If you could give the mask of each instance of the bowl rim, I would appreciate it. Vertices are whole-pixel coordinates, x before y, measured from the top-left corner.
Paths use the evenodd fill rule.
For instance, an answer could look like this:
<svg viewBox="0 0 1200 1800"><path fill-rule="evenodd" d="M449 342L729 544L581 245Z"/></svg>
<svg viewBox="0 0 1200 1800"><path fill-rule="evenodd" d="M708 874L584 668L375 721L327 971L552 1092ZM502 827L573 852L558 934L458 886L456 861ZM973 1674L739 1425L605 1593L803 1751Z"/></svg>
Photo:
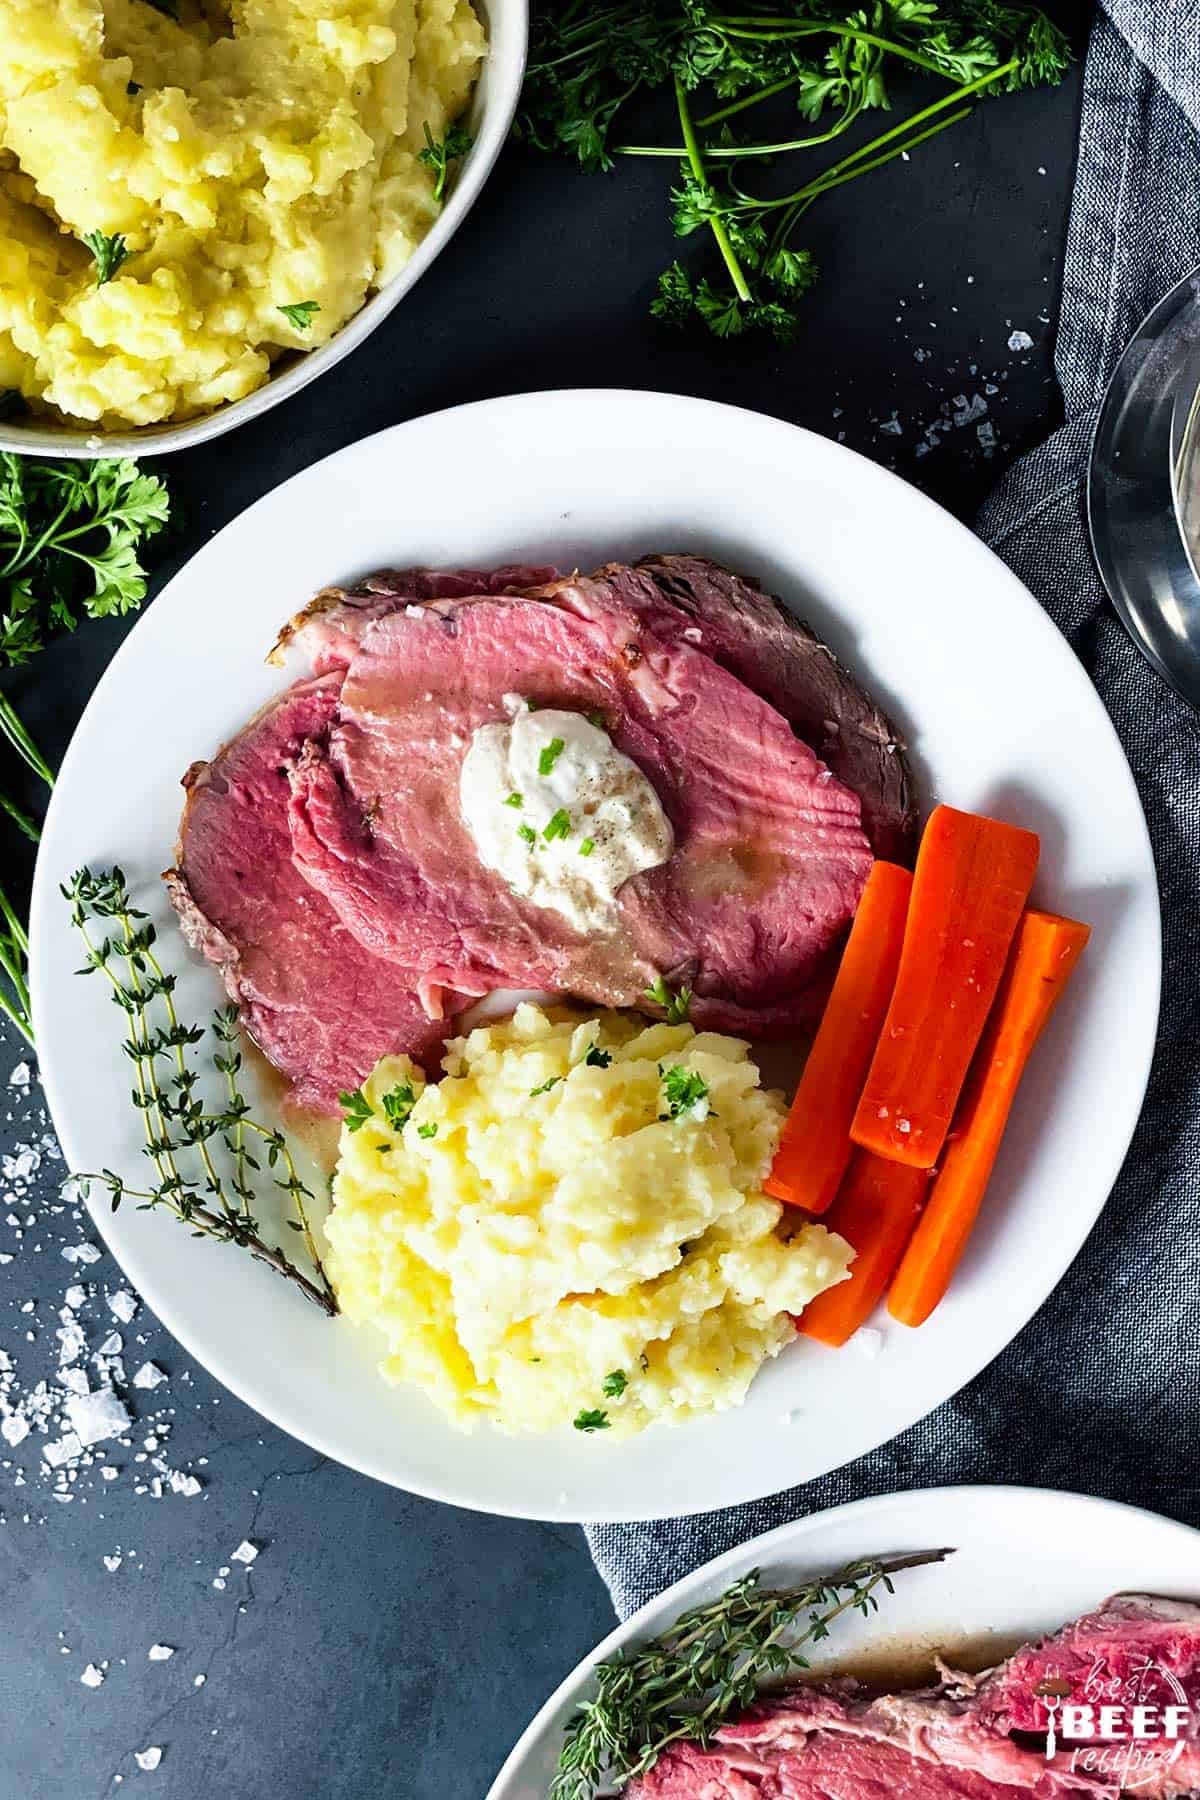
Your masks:
<svg viewBox="0 0 1200 1800"><path fill-rule="evenodd" d="M252 392L193 419L106 432L90 426L62 424L29 415L29 424L0 420L0 451L52 459L98 460L103 458L158 456L208 443L289 399L351 354L396 308L449 242L481 193L507 139L519 101L528 53L529 0L472 0L487 25L487 49L469 115L475 125L475 141L463 161L443 209L402 269L373 295L319 348L297 354Z"/></svg>

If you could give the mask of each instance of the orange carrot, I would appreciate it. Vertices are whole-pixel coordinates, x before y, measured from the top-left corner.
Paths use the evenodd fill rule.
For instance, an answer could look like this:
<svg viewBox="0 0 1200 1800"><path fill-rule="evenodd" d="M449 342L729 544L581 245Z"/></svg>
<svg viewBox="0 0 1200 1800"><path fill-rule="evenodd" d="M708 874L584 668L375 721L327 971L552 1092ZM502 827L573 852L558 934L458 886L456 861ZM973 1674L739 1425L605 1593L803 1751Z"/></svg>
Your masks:
<svg viewBox="0 0 1200 1800"><path fill-rule="evenodd" d="M868 877L823 1017L790 1110L772 1170L764 1184L768 1193L817 1215L826 1211L837 1192L851 1157L850 1125L891 996L899 963L912 883L910 872L896 865L877 860Z"/></svg>
<svg viewBox="0 0 1200 1800"><path fill-rule="evenodd" d="M940 1154L958 1098L1002 976L1011 941L1027 899L1037 863L1040 842L1033 832L940 805L930 818L920 846L895 989L852 1124L853 1142L882 1156L917 1167L931 1168Z"/></svg>
<svg viewBox="0 0 1200 1800"><path fill-rule="evenodd" d="M971 1232L990 1177L1013 1100L1028 1059L1090 936L1089 926L1044 912L1028 911L1020 922L1002 985L971 1071L927 1206L901 1262L889 1295L888 1309L897 1320L914 1327L923 1323L942 1299Z"/></svg>
<svg viewBox="0 0 1200 1800"><path fill-rule="evenodd" d="M881 1299L916 1225L930 1178L927 1171L913 1168L858 1150L855 1155L826 1220L828 1228L844 1237L856 1251L849 1278L815 1297L797 1321L798 1331L833 1347L842 1346L869 1317Z"/></svg>

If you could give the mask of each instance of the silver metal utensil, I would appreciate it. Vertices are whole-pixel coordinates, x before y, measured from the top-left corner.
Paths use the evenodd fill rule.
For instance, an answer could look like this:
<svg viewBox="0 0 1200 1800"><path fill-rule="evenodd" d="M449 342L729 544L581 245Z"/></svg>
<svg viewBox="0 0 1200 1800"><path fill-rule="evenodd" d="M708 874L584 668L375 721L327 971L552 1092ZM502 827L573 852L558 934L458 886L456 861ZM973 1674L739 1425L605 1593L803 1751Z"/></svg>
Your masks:
<svg viewBox="0 0 1200 1800"><path fill-rule="evenodd" d="M1150 313L1128 346L1114 374L1100 413L1090 466L1088 506L1093 547L1102 578L1124 624L1145 656L1177 693L1200 710L1200 378L1200 273L1198 269L1178 284Z"/></svg>

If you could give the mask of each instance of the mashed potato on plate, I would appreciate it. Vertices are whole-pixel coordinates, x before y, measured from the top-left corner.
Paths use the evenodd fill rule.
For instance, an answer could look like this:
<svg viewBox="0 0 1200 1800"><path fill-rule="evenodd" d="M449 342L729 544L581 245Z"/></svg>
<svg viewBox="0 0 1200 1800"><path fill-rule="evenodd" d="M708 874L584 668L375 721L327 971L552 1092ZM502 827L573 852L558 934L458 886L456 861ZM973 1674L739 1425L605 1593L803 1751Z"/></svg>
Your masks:
<svg viewBox="0 0 1200 1800"><path fill-rule="evenodd" d="M795 1336L789 1316L846 1274L852 1253L845 1241L816 1224L800 1224L760 1188L780 1137L783 1101L762 1087L745 1043L728 1037L607 1014L585 1020L524 1005L506 1022L481 1028L448 1045L445 1079L430 1085L404 1056L381 1061L343 1128L328 1235L330 1270L346 1317L376 1326L386 1340L385 1376L418 1385L461 1426L488 1418L512 1433L570 1426L616 1435L740 1403L758 1368Z"/></svg>
<svg viewBox="0 0 1200 1800"><path fill-rule="evenodd" d="M281 351L320 345L406 262L438 213L435 169L420 158L427 132L438 142L469 99L486 45L470 0L0 0L0 389L18 390L35 408L106 426L184 418L242 397L261 384ZM97 280L124 251L126 258L103 283Z"/></svg>

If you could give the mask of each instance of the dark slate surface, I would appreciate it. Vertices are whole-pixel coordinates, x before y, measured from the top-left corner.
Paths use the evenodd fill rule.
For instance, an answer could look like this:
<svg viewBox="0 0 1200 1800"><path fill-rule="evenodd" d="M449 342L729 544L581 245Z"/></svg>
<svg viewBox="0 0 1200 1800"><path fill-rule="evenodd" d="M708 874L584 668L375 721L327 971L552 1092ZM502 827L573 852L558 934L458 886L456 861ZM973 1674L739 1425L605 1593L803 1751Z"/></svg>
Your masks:
<svg viewBox="0 0 1200 1800"><path fill-rule="evenodd" d="M184 1357L143 1306L129 1325L114 1320L105 1297L123 1286L111 1259L72 1264L60 1253L97 1234L56 1192L61 1174L36 1086L5 1085L24 1057L11 1036L0 1050L0 1343L13 1367L0 1376L11 1407L57 1370L66 1290L74 1284L87 1357L119 1330L125 1401L137 1417L127 1442L102 1446L117 1478L101 1479L101 1458L62 1479L41 1458L61 1426L0 1447L0 1800L68 1800L144 1791L170 1798L476 1800L540 1699L611 1624L611 1610L575 1529L484 1519L392 1492L328 1464L256 1418ZM662 204L662 171L643 164L592 182L511 148L466 228L389 325L337 372L264 421L169 465L181 524L160 579L246 504L307 463L383 426L445 405L535 387L619 385L696 393L789 417L887 462L966 518L1009 459L1044 433L1056 413L1049 361L1060 250L1073 161L1077 83L984 107L966 124L810 214L810 240L825 271L796 350L663 340L643 320L655 273L673 254ZM54 761L123 630L97 624L47 653L8 690ZM976 393L988 400L986 419L926 433ZM21 889L29 874L18 843L0 840L4 877ZM174 1472L203 1484L192 1497L152 1488ZM153 1390L129 1385L146 1360L170 1377ZM153 1745L163 1752L157 1771L143 1774L133 1756ZM231 1556L244 1539L261 1552L249 1569ZM89 1661L105 1676L97 1689L80 1683ZM1032 351L1009 350L1013 330L1029 333ZM148 1661L152 1643L173 1647L171 1659ZM995 426L996 448L979 443L983 422Z"/></svg>

